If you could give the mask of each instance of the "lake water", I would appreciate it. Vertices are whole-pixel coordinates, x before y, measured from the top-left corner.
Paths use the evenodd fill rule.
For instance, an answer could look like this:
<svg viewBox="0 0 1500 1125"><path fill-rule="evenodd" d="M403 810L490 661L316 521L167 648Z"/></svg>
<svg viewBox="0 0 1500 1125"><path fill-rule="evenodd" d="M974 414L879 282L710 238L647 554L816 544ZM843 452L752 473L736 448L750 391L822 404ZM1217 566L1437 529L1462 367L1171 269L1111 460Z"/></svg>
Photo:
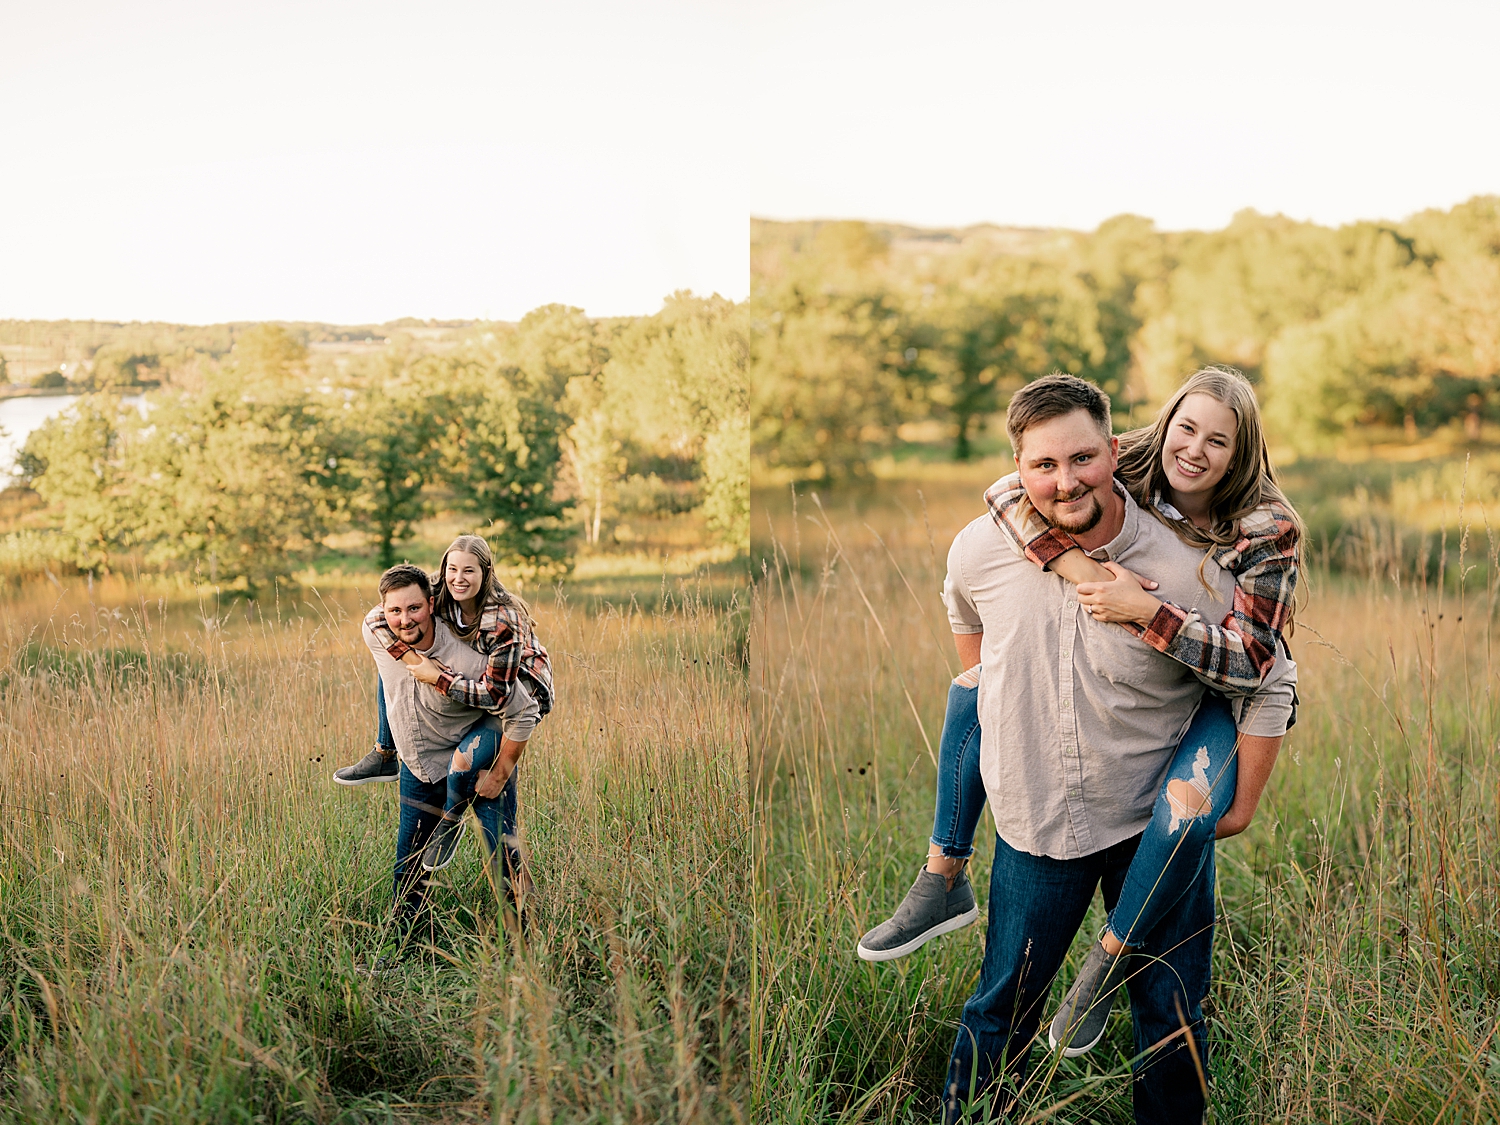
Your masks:
<svg viewBox="0 0 1500 1125"><path fill-rule="evenodd" d="M0 399L0 486L8 483L13 469L15 456L30 434L50 418L60 413L79 399L76 395L56 395Z"/></svg>
<svg viewBox="0 0 1500 1125"><path fill-rule="evenodd" d="M61 413L78 400L80 396L72 395L41 396L0 399L0 488L11 482L16 453L23 447L28 436L49 419ZM134 406L144 414L146 408L142 395L121 395L121 405Z"/></svg>

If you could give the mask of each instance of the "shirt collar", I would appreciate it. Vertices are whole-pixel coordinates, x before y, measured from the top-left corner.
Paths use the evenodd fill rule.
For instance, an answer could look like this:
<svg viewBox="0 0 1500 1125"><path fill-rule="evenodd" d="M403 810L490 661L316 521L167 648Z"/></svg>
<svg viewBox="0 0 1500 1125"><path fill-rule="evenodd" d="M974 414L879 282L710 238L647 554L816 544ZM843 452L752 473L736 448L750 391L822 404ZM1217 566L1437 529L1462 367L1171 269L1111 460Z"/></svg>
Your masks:
<svg viewBox="0 0 1500 1125"><path fill-rule="evenodd" d="M1101 547L1085 553L1097 559L1114 560L1134 543L1139 530L1140 510L1133 498L1117 478L1112 481L1115 493L1121 497L1124 504L1124 515L1121 529L1116 537Z"/></svg>
<svg viewBox="0 0 1500 1125"><path fill-rule="evenodd" d="M1152 505L1166 518L1176 521L1183 521L1186 517L1168 501L1164 497L1159 489L1152 495Z"/></svg>

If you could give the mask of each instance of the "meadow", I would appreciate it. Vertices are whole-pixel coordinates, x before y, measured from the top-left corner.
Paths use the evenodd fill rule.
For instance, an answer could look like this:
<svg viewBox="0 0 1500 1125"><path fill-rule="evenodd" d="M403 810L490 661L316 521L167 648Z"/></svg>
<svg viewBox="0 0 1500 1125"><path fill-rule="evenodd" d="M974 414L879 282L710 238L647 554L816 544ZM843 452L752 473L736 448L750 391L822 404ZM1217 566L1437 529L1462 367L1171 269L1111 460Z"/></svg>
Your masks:
<svg viewBox="0 0 1500 1125"><path fill-rule="evenodd" d="M318 585L281 585L257 602L222 600L164 580L61 576L0 591L0 1122L712 1122L744 1120L750 971L745 594L731 583L675 577L639 582L639 598L608 580L608 597L539 592L533 607L553 657L560 702L535 736L521 767L522 821L538 889L525 933L509 928L471 832L453 866L434 878L434 932L396 973L375 979L355 971L386 944L397 805L393 786L335 787L329 773L363 753L373 738L375 680L356 626L373 595L372 573Z"/></svg>
<svg viewBox="0 0 1500 1125"><path fill-rule="evenodd" d="M1496 542L1457 491L1434 500L1453 514L1446 540L1368 519L1315 550L1292 647L1300 666L1301 711L1251 828L1217 847L1219 920L1210 1000L1212 1122L1479 1122L1500 1120L1500 901L1494 864L1499 763ZM900 901L925 853L947 680L960 669L939 595L949 542L977 514L992 466L946 467L830 493L802 484L754 494L751 706L756 731L751 757L757 942L750 1112L766 1122L931 1122L960 1013L979 971L982 922L884 965L857 960L855 942ZM1118 1001L1101 1047L1077 1060L1057 1060L1038 1047L1014 1122L1131 1122L1129 1008ZM1054 1008L1104 917L1098 899L1053 990ZM993 828L986 815L972 875L983 906Z"/></svg>

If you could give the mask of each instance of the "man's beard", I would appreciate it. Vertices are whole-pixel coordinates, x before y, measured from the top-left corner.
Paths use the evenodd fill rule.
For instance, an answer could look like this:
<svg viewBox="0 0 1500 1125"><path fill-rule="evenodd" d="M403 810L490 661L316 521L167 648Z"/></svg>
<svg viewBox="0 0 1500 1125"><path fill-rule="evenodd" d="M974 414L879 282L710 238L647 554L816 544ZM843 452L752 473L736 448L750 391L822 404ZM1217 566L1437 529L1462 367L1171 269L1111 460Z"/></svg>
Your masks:
<svg viewBox="0 0 1500 1125"><path fill-rule="evenodd" d="M1059 519L1054 516L1043 516L1052 526L1071 535L1081 535L1092 531L1102 520L1104 513L1102 504L1094 497L1091 509L1071 523ZM1075 499L1078 497L1062 497L1061 500Z"/></svg>

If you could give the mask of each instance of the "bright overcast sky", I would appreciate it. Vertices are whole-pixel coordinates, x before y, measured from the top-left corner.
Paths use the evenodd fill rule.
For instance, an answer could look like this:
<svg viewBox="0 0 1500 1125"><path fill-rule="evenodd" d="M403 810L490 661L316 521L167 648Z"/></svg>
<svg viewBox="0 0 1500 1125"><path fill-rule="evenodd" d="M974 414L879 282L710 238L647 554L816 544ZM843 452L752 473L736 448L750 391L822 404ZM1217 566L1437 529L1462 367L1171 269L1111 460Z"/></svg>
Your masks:
<svg viewBox="0 0 1500 1125"><path fill-rule="evenodd" d="M1240 2L812 3L778 17L783 31L758 49L750 201L754 214L775 218L848 216L935 225L990 223L1088 228L1127 210L1172 229L1220 227L1245 206L1333 224L1361 218L1393 218L1500 190L1500 3Z"/></svg>
<svg viewBox="0 0 1500 1125"><path fill-rule="evenodd" d="M214 320L272 318L364 322L406 316L514 318L543 302L566 301L597 315L650 312L675 288L742 298L748 290L747 217L858 217L943 225L979 222L1088 228L1123 210L1150 216L1165 228L1218 227L1243 206L1327 222L1394 217L1500 190L1500 85L1494 79L1500 3L1410 4L896 3L801 0L473 3L182 2L0 3L0 317Z"/></svg>
<svg viewBox="0 0 1500 1125"><path fill-rule="evenodd" d="M0 0L0 317L151 318L190 322L271 318L366 322L403 316L516 318L544 302L567 302L597 315L652 312L677 288L741 298L748 292L748 207L742 178L743 136L732 120L743 83L724 60L735 49L736 7L694 3L415 3L209 0L28 3Z"/></svg>

